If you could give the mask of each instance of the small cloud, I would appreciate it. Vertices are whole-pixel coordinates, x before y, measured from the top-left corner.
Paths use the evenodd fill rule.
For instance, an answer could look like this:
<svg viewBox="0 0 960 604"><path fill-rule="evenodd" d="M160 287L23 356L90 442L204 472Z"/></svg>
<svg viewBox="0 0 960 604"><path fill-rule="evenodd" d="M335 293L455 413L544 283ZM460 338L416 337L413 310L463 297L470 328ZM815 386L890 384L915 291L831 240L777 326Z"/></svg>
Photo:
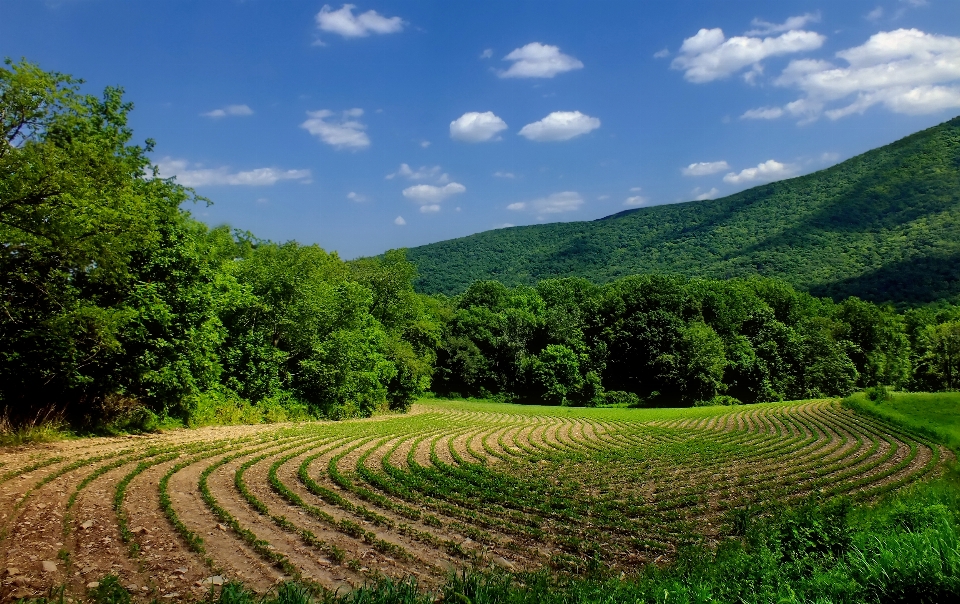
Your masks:
<svg viewBox="0 0 960 604"><path fill-rule="evenodd" d="M449 128L451 138L462 141L472 143L499 140L498 133L508 128L506 123L492 112L488 111L483 113L477 112L468 112L451 122Z"/></svg>
<svg viewBox="0 0 960 604"><path fill-rule="evenodd" d="M202 116L218 119L229 116L246 116L253 115L254 111L248 106L244 104L239 105L231 105L200 114Z"/></svg>
<svg viewBox="0 0 960 604"><path fill-rule="evenodd" d="M560 73L583 68L583 63L571 56L561 53L559 47L533 42L512 51L503 60L514 62L507 70L499 72L500 78L551 78Z"/></svg>
<svg viewBox="0 0 960 604"><path fill-rule="evenodd" d="M441 208L439 204L429 204L420 206L420 213L432 213L439 212Z"/></svg>
<svg viewBox="0 0 960 604"><path fill-rule="evenodd" d="M771 159L753 168L744 169L740 173L730 172L723 178L724 182L731 184L741 184L755 182L770 182L790 177L794 175L795 171L795 167L788 164L784 164Z"/></svg>
<svg viewBox="0 0 960 604"><path fill-rule="evenodd" d="M639 192L643 189L640 187L632 187L628 190L631 192Z"/></svg>
<svg viewBox="0 0 960 604"><path fill-rule="evenodd" d="M524 126L518 133L532 141L542 142L565 141L599 128L601 124L600 120L586 115L578 111L558 111L550 114L541 120Z"/></svg>
<svg viewBox="0 0 960 604"><path fill-rule="evenodd" d="M702 193L699 187L698 187L693 190L691 194L693 195L695 200L700 201L706 200L713 199L718 195L719 191L715 186L708 191Z"/></svg>
<svg viewBox="0 0 960 604"><path fill-rule="evenodd" d="M338 149L345 149L358 150L370 146L370 140L365 131L366 125L355 119L363 115L363 109L355 108L342 112L341 118L330 120L335 114L330 110L307 111L308 119L299 126L324 142Z"/></svg>
<svg viewBox="0 0 960 604"><path fill-rule="evenodd" d="M497 178L509 179L513 179L516 177L513 173L509 172L502 171L498 171L494 173L493 172L493 176Z"/></svg>
<svg viewBox="0 0 960 604"><path fill-rule="evenodd" d="M785 111L779 107L761 107L746 111L745 113L741 115L741 119L762 119L771 120L781 118Z"/></svg>
<svg viewBox="0 0 960 604"><path fill-rule="evenodd" d="M346 197L350 200L354 202L361 203L365 202L369 199L365 196L352 191L348 193Z"/></svg>
<svg viewBox="0 0 960 604"><path fill-rule="evenodd" d="M668 48L664 48L656 53L654 53L653 57L659 59L669 57L671 53Z"/></svg>
<svg viewBox="0 0 960 604"><path fill-rule="evenodd" d="M403 196L422 205L437 205L449 196L465 193L466 189L461 183L452 182L442 186L438 186L423 184L415 185L407 188L402 191ZM435 210L424 210L427 211L437 211Z"/></svg>
<svg viewBox="0 0 960 604"><path fill-rule="evenodd" d="M928 0L901 0L901 2L915 8L920 7L926 6L929 4Z"/></svg>
<svg viewBox="0 0 960 604"><path fill-rule="evenodd" d="M512 223L501 223L503 224L495 225L493 229L511 228L510 227L516 226Z"/></svg>
<svg viewBox="0 0 960 604"><path fill-rule="evenodd" d="M865 18L869 21L876 21L880 19L884 16L884 7L878 6L865 15Z"/></svg>
<svg viewBox="0 0 960 604"><path fill-rule="evenodd" d="M260 197L255 200L256 203L261 204L265 204L269 203L269 199L265 197Z"/></svg>
<svg viewBox="0 0 960 604"><path fill-rule="evenodd" d="M434 180L439 184L444 184L449 182L449 175L443 172L440 166L427 167L423 166L414 171L407 163L402 163L397 172L389 174L384 178L391 180L398 176L406 178L409 180Z"/></svg>
<svg viewBox="0 0 960 604"><path fill-rule="evenodd" d="M746 32L747 36L767 35L774 33L780 33L802 29L809 23L819 23L821 19L821 15L819 11L815 13L809 13L802 15L789 17L783 24L775 24L756 18L752 20L751 25L756 29Z"/></svg>
<svg viewBox="0 0 960 604"><path fill-rule="evenodd" d="M527 202L518 202L507 205L507 209L513 211L522 211L526 210L539 214L550 214L570 212L578 210L584 201L580 193L569 191L552 194L546 197L540 198Z"/></svg>
<svg viewBox="0 0 960 604"><path fill-rule="evenodd" d="M597 197L598 202L599 201L603 201L610 198L610 196L605 194Z"/></svg>
<svg viewBox="0 0 960 604"><path fill-rule="evenodd" d="M840 157L839 153L833 152L823 152L819 158L821 163L826 164L830 164L834 163L838 161Z"/></svg>
<svg viewBox="0 0 960 604"><path fill-rule="evenodd" d="M421 148L428 148L431 144L431 142L426 140L422 140L419 144Z"/></svg>
<svg viewBox="0 0 960 604"><path fill-rule="evenodd" d="M649 199L645 197L637 195L638 196L631 196L625 199L622 205L629 207L641 207L645 206L649 204Z"/></svg>
<svg viewBox="0 0 960 604"><path fill-rule="evenodd" d="M482 59L487 59L492 57L493 55L493 49L491 48L487 48L478 56Z"/></svg>
<svg viewBox="0 0 960 604"><path fill-rule="evenodd" d="M404 218L403 217L398 215L394 220L394 224L399 226L403 226L407 224Z"/></svg>
<svg viewBox="0 0 960 604"><path fill-rule="evenodd" d="M715 174L730 169L729 164L725 161L718 161L716 162L700 162L691 164L682 170L683 176L696 177L705 176Z"/></svg>
<svg viewBox="0 0 960 604"><path fill-rule="evenodd" d="M185 160L163 157L156 164L160 178L169 178L176 177L177 183L189 187L214 186L269 186L285 180L299 181L305 183L311 182L311 170L285 170L273 168L259 168L246 171L232 172L226 167L211 169L196 164L192 166Z"/></svg>
<svg viewBox="0 0 960 604"><path fill-rule="evenodd" d="M367 37L371 34L387 34L401 31L406 23L399 17L385 17L373 10L357 15L353 14L354 4L344 4L340 9L334 10L328 5L324 5L315 17L318 28L322 31L338 34L345 38Z"/></svg>

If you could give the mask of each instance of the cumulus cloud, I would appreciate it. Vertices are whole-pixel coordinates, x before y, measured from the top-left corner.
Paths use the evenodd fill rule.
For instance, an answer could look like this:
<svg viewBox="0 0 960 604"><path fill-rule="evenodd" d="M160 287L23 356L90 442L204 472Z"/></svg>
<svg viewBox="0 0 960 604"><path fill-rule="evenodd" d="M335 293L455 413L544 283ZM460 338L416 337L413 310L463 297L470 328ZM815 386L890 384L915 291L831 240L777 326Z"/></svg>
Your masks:
<svg viewBox="0 0 960 604"><path fill-rule="evenodd" d="M499 72L500 78L551 78L560 73L583 68L583 63L572 56L561 53L557 46L547 45L534 42L512 51L503 60L514 62L507 70Z"/></svg>
<svg viewBox="0 0 960 604"><path fill-rule="evenodd" d="M482 142L499 139L498 133L508 128L506 123L492 112L488 111L483 113L477 112L468 112L451 122L449 128L451 138L467 142Z"/></svg>
<svg viewBox="0 0 960 604"><path fill-rule="evenodd" d="M788 164L784 164L771 159L765 162L759 164L755 167L745 169L738 173L734 172L730 172L723 178L724 182L734 185L757 182L770 182L790 177L794 175L796 170L794 166Z"/></svg>
<svg viewBox="0 0 960 604"><path fill-rule="evenodd" d="M229 185L236 186L269 186L285 180L298 181L309 184L312 173L308 170L285 170L274 168L259 168L247 171L231 172L228 167L212 168L206 168L198 164L191 164L185 160L168 157L163 157L156 164L160 178L167 178L175 177L179 184L190 187L215 186Z"/></svg>
<svg viewBox="0 0 960 604"><path fill-rule="evenodd" d="M895 31L875 33L865 44L837 52L837 57L848 64L842 68L826 61L792 61L775 82L778 86L797 88L806 95L784 106L784 112L808 120L816 119L822 114L833 120L857 113L862 113L875 105L881 105L894 113L925 114L960 107L960 38L926 33L916 29L899 29Z"/></svg>
<svg viewBox="0 0 960 604"><path fill-rule="evenodd" d="M328 5L324 5L316 16L317 27L322 31L338 34L346 38L366 37L372 34L387 34L401 31L406 23L399 17L385 17L372 10L357 15L353 14L354 4L344 4L340 9L334 10Z"/></svg>
<svg viewBox="0 0 960 604"><path fill-rule="evenodd" d="M430 213L439 212L441 208L439 204L429 204L425 205L421 205L419 209L421 213Z"/></svg>
<svg viewBox="0 0 960 604"><path fill-rule="evenodd" d="M809 23L819 23L821 19L819 11L816 13L809 13L802 15L789 17L784 23L780 24L771 23L758 18L752 20L751 25L756 29L746 32L746 36L768 35L774 33L779 33L803 29Z"/></svg>
<svg viewBox="0 0 960 604"><path fill-rule="evenodd" d="M570 212L578 210L584 202L583 198L579 193L571 191L566 191L552 194L546 197L540 198L526 202L518 202L507 205L507 209L514 211L529 211L540 215Z"/></svg>
<svg viewBox="0 0 960 604"><path fill-rule="evenodd" d="M493 49L491 48L487 48L478 56L482 59L487 59L492 57L493 55Z"/></svg>
<svg viewBox="0 0 960 604"><path fill-rule="evenodd" d="M434 180L441 184L449 182L449 175L442 172L442 168L439 165L430 167L422 166L416 170L412 169L408 164L402 163L397 171L386 176L386 179L391 180L398 176L406 178L410 180Z"/></svg>
<svg viewBox="0 0 960 604"><path fill-rule="evenodd" d="M682 169L682 174L685 176L695 177L711 175L730 169L729 164L725 161L718 161L716 162L701 162L693 163Z"/></svg>
<svg viewBox="0 0 960 604"><path fill-rule="evenodd" d="M367 197L361 194L356 193L351 191L347 195L347 199L348 199L354 202L361 203L367 201Z"/></svg>
<svg viewBox="0 0 960 604"><path fill-rule="evenodd" d="M436 205L436 209L420 210L423 211L435 211L439 210L439 203L450 196L464 193L466 189L461 183L452 182L442 186L422 184L415 185L408 187L402 191L403 196L423 206L431 206Z"/></svg>
<svg viewBox="0 0 960 604"><path fill-rule="evenodd" d="M659 59L669 57L671 53L670 53L669 49L665 48L655 53L654 53L653 57Z"/></svg>
<svg viewBox="0 0 960 604"><path fill-rule="evenodd" d="M308 119L299 126L324 142L339 149L347 149L356 150L366 148L371 144L369 138L365 132L366 125L356 119L363 115L363 109L355 108L343 112L338 118L334 112L327 110L311 111L307 113Z"/></svg>
<svg viewBox="0 0 960 604"><path fill-rule="evenodd" d="M775 81L776 86L798 89L804 96L779 108L767 107L750 110L742 117L772 119L787 115L798 118L803 122L816 120L822 115L835 120L879 105L894 113L909 114L929 114L960 107L960 38L926 33L916 29L900 29L874 34L862 45L838 52L836 56L847 63L841 67L825 60L793 60Z"/></svg>
<svg viewBox="0 0 960 604"><path fill-rule="evenodd" d="M762 38L747 36L737 36L727 39L720 28L713 29L700 29L697 34L684 40L678 55L671 64L673 68L683 70L685 79L695 83L703 83L727 77L747 67L756 65L768 57L812 50L820 48L826 38L818 33L801 30L786 31L779 36ZM748 76L748 80L756 76Z"/></svg>
<svg viewBox="0 0 960 604"><path fill-rule="evenodd" d="M402 216L398 215L394 220L394 224L399 226L403 226L407 224L405 220Z"/></svg>
<svg viewBox="0 0 960 604"><path fill-rule="evenodd" d="M537 142L564 141L589 132L600 127L600 119L588 116L578 111L558 111L550 114L541 120L526 125L519 131L520 135Z"/></svg>
<svg viewBox="0 0 960 604"><path fill-rule="evenodd" d="M695 200L700 201L706 200L713 199L718 195L719 191L715 186L708 191L702 192L698 186L691 192Z"/></svg>
<svg viewBox="0 0 960 604"><path fill-rule="evenodd" d="M248 116L254 113L250 107L244 104L238 105L230 105L200 114L203 116L217 119L229 116Z"/></svg>

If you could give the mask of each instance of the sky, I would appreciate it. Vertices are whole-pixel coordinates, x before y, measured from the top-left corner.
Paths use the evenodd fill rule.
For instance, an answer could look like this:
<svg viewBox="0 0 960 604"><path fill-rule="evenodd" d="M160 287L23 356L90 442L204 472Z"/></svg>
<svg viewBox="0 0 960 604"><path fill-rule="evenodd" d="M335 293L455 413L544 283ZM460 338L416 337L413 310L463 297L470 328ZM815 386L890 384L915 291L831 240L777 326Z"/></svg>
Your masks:
<svg viewBox="0 0 960 604"><path fill-rule="evenodd" d="M194 216L212 225L227 224L265 239L314 243L349 259L510 226L595 219L633 208L720 197L764 183L813 172L960 115L960 3L956 0L705 0L405 2L355 0L356 4L259 0L131 0L0 0L5 26L0 34L0 54L84 79L87 93L118 85L135 107L129 118L136 140L156 139L152 158L162 177L174 177L214 203L188 207Z"/></svg>

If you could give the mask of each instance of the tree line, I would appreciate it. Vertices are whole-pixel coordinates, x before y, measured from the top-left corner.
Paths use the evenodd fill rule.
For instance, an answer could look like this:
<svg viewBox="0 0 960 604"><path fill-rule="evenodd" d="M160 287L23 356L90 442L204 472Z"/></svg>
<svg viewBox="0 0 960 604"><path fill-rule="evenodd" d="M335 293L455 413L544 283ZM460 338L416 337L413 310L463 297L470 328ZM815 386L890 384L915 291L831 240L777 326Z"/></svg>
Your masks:
<svg viewBox="0 0 960 604"><path fill-rule="evenodd" d="M615 403L662 405L749 402L842 394L876 384L919 389L956 389L960 383L960 310L950 304L901 312L855 299L838 303L816 298L771 279L694 280L662 275L629 276L600 286L577 278L546 280L530 288L480 280L456 297L420 295L413 290L416 270L401 251L348 262L316 246L270 242L224 227L211 228L193 218L186 207L208 201L172 180L159 177L149 158L154 141L135 144L127 120L132 107L115 87L98 96L81 93L80 80L9 59L0 74L0 411L14 425L57 413L76 426L93 427L112 421L146 428L165 418L190 423L365 416L382 409L403 410L430 390L440 395L497 396L508 400L583 405Z"/></svg>

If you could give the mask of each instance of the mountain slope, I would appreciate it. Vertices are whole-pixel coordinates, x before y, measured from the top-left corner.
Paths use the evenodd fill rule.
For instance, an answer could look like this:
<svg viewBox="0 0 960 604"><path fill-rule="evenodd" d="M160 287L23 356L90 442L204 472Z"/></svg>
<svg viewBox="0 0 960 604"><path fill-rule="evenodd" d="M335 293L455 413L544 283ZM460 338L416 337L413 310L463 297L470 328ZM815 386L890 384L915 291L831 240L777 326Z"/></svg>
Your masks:
<svg viewBox="0 0 960 604"><path fill-rule="evenodd" d="M870 300L920 303L960 294L960 117L815 173L750 189L721 199L629 210L592 222L559 223L501 229L409 249L408 257L419 269L418 289L422 292L456 294L478 279L495 279L510 285L532 284L543 278L581 276L599 283L634 273L660 272L699 277L724 278L757 275L779 277L814 294L841 297L853 294Z"/></svg>

